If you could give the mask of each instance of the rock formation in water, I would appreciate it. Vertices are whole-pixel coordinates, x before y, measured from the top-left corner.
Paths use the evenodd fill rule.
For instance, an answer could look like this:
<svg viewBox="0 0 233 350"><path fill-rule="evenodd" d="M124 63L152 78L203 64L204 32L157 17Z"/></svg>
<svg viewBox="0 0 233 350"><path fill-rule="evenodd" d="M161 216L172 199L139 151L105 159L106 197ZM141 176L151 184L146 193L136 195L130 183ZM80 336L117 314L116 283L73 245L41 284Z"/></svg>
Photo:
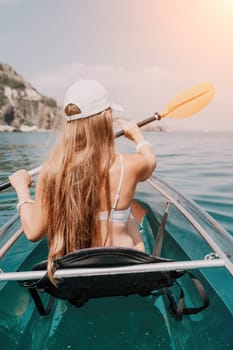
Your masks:
<svg viewBox="0 0 233 350"><path fill-rule="evenodd" d="M0 131L22 131L42 129L48 130L57 128L61 122L62 116L62 110L54 99L45 96L41 94L19 75L7 64L0 64Z"/></svg>

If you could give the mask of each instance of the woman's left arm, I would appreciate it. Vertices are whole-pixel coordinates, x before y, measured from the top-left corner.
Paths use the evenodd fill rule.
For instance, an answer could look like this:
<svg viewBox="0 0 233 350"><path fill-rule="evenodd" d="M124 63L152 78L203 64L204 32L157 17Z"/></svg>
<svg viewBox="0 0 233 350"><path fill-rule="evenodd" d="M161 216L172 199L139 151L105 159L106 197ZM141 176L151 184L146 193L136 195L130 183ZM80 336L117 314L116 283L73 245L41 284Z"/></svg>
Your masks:
<svg viewBox="0 0 233 350"><path fill-rule="evenodd" d="M22 169L17 171L9 177L9 181L15 189L18 199L18 209L23 228L26 236L29 240L33 241L37 241L43 237L46 234L47 228L45 216L43 213L41 199L41 180L38 179L36 190L35 201L32 200L30 194L30 186L33 180L33 179L27 172L27 171Z"/></svg>

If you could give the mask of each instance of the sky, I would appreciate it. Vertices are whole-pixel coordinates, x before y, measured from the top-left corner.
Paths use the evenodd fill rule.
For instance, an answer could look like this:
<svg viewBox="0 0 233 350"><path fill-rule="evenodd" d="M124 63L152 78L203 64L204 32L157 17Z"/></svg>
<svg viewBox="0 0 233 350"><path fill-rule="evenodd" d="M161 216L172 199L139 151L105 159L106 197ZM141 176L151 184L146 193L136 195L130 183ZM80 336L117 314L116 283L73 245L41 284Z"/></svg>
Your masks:
<svg viewBox="0 0 233 350"><path fill-rule="evenodd" d="M41 93L53 97L62 105L66 89L79 78L96 79L106 87L113 101L123 106L123 116L131 119L142 120L162 110L169 100L187 88L203 82L209 82L215 86L215 96L211 103L199 113L191 118L179 119L164 118L159 124L172 129L216 131L233 131L233 0L38 0L0 0L0 62L9 64Z"/></svg>

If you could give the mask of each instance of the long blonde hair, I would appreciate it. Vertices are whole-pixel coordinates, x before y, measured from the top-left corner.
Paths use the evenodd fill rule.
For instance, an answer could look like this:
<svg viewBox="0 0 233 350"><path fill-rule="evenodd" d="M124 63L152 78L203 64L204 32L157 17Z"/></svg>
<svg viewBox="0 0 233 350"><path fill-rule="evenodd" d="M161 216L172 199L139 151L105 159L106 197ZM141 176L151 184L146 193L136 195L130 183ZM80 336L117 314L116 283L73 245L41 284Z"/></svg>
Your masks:
<svg viewBox="0 0 233 350"><path fill-rule="evenodd" d="M114 137L112 125L112 117L111 108L91 117L69 122L65 125L61 139L51 154L45 165L47 172L43 185L42 203L45 213L47 219L49 252L48 261L48 275L51 281L55 283L53 276L53 265L54 259L61 257L70 252L87 247L104 245L101 238L98 214L101 206L100 189L105 188L105 203L110 210L109 181L109 170L114 158ZM71 115L78 111L72 104L70 109L66 110L66 115Z"/></svg>

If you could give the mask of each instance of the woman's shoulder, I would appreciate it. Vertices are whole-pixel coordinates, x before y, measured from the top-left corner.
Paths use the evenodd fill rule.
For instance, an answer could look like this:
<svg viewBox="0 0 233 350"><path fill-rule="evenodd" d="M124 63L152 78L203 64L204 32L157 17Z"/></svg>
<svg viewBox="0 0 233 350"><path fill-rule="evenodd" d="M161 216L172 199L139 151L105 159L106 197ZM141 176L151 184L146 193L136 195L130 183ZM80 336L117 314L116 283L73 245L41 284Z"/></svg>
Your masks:
<svg viewBox="0 0 233 350"><path fill-rule="evenodd" d="M147 167L147 162L145 160L143 156L137 153L130 154L126 153L127 154L122 154L123 160L125 165L131 167L135 168L136 169L140 169L145 167L146 165Z"/></svg>
<svg viewBox="0 0 233 350"><path fill-rule="evenodd" d="M40 177L44 177L47 176L47 175L49 171L49 166L45 163L46 164L42 164L41 169L39 175Z"/></svg>
<svg viewBox="0 0 233 350"><path fill-rule="evenodd" d="M148 159L141 154L135 153L133 154L124 154L123 156L125 167L128 169L129 173L134 174L136 178L137 181L143 181L147 179L150 176L154 169L154 165L153 168L148 161Z"/></svg>
<svg viewBox="0 0 233 350"><path fill-rule="evenodd" d="M38 182L41 183L39 182L44 182L47 178L48 180L48 176L51 175L52 171L51 167L49 167L49 165L45 163L45 164L42 165L38 178Z"/></svg>
<svg viewBox="0 0 233 350"><path fill-rule="evenodd" d="M128 162L130 163L139 162L137 161L142 162L144 157L140 154L136 153L122 153L121 155L126 163Z"/></svg>

